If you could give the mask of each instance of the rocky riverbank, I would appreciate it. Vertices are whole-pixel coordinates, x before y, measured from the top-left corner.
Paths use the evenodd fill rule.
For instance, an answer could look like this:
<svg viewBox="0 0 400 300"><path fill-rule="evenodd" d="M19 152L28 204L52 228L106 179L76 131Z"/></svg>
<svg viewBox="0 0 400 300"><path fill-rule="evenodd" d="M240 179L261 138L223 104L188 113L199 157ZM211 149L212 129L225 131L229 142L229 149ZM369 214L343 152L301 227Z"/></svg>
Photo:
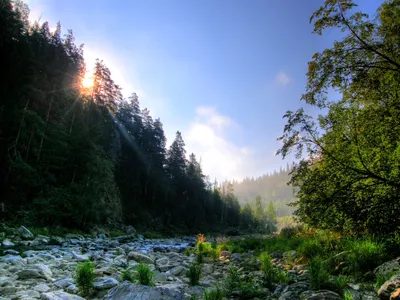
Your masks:
<svg viewBox="0 0 400 300"><path fill-rule="evenodd" d="M99 234L95 237L85 237L75 234L69 234L64 237L54 236L34 236L28 229L21 227L12 234L2 234L2 256L0 256L0 299L31 299L74 300L83 299L79 295L74 279L77 264L90 259L95 266L94 295L88 299L106 299L110 300L129 299L202 299L204 289L224 285L230 266L235 265L241 272L241 276L250 277L262 282L264 276L260 269L260 262L253 252L239 254L223 251L218 259L212 260L206 257L201 267L201 278L198 286L190 286L187 271L189 267L197 258L194 254L184 254L186 248L194 248L196 241L195 237L147 240L135 233L109 239L105 234ZM276 299L283 300L296 299L328 300L344 299L338 293L326 290L313 291L310 287L307 265L294 265L290 270L286 270L289 280L284 284L278 285L271 289L263 288L261 299ZM396 299L400 286L399 276L394 276L391 280L382 285L378 296L377 292L364 290L360 285L349 282L347 288L354 300ZM155 287L135 285L123 280L121 272L125 270L134 270L139 263L147 263L155 274ZM284 253L271 253L273 265L281 268L291 259L297 255L294 250ZM400 270L400 265L396 259L384 264L376 272L386 273ZM239 290L231 295L237 299L243 299Z"/></svg>

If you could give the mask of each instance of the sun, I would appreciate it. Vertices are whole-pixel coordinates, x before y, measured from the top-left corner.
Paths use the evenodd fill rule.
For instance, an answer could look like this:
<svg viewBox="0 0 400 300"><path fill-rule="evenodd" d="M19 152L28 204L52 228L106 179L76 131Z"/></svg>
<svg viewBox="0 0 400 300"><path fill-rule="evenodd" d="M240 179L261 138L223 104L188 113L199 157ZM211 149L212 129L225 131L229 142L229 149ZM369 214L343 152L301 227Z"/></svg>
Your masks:
<svg viewBox="0 0 400 300"><path fill-rule="evenodd" d="M94 83L94 82L92 74L88 73L87 72L82 80L82 87L86 89L89 88L93 87Z"/></svg>

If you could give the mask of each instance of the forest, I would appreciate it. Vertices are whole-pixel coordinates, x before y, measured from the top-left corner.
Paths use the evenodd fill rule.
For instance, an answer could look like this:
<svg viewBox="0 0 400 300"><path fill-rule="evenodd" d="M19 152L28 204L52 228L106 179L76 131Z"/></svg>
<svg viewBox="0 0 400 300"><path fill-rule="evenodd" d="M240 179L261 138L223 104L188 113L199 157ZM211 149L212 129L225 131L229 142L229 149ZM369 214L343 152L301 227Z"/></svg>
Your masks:
<svg viewBox="0 0 400 300"><path fill-rule="evenodd" d="M256 178L252 177L251 178L247 177L240 181L232 180L234 181L226 181L221 184L224 187L231 183L239 202L243 206L247 204L252 206L255 205L256 198L260 197L264 206L266 206L268 202L272 201L277 210L278 217L287 216L291 216L295 208L288 205L296 201L294 195L294 190L292 186L287 184L290 180L290 173L292 169L290 167L288 163L285 169L281 167L279 171L274 170L271 174L266 174Z"/></svg>
<svg viewBox="0 0 400 300"><path fill-rule="evenodd" d="M29 7L21 1L1 0L0 12L1 62L4 79L0 83L0 179L1 219L4 221L85 229L95 225L114 226L122 223L142 226L155 231L167 231L173 229L194 233L201 231L235 228L248 229L251 225L269 222L262 206L256 218L254 207L250 211L241 209L232 187L221 189L218 183L209 181L195 155L187 155L183 138L179 130L170 147L166 150L166 139L161 120L152 117L148 108L142 108L136 93L124 100L121 87L113 81L111 72L102 60L96 61L92 87L85 87L83 83L86 75L83 45L76 45L72 29L62 34L61 23L52 33L47 22L41 24L29 22ZM262 229L266 226L255 226Z"/></svg>

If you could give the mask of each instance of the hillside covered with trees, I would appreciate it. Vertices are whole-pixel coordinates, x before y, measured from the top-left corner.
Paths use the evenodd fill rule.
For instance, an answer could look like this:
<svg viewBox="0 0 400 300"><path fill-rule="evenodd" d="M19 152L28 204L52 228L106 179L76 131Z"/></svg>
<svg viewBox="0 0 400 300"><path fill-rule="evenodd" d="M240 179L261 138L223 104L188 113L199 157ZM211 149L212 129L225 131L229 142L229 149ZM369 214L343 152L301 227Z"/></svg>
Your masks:
<svg viewBox="0 0 400 300"><path fill-rule="evenodd" d="M54 32L50 31L48 23L29 23L29 7L20 1L0 0L0 61L3 79L0 83L0 180L1 221L16 221L28 224L55 225L79 228L86 228L90 226L122 223L145 226L153 230L164 231L174 228L184 231L197 232L201 230L224 228L247 228L259 219L245 213L244 217L233 191L221 191L216 183L211 183L207 178L194 154L187 156L184 141L179 131L168 150L161 120L152 117L149 110L141 107L136 93L127 99L122 96L121 88L113 81L111 73L103 61L97 59L93 76L93 86L83 86L86 74L83 47L75 44L73 32L69 30L63 36L60 23Z"/></svg>
<svg viewBox="0 0 400 300"><path fill-rule="evenodd" d="M255 205L256 198L260 197L262 202L265 207L270 200L277 209L278 216L290 216L295 209L288 204L295 202L293 187L289 185L291 168L288 164L285 168L280 168L279 172L275 171L270 174L266 174L256 178L246 178L240 181L233 180L224 182L223 185L225 188L230 184L231 184L240 204L244 205L248 204Z"/></svg>

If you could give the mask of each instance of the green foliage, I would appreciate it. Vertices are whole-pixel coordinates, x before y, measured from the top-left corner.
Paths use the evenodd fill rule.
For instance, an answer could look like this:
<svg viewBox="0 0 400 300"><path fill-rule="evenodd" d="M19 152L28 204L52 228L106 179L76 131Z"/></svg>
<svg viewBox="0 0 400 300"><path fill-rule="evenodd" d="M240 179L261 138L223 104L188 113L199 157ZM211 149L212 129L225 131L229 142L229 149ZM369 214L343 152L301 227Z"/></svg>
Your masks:
<svg viewBox="0 0 400 300"><path fill-rule="evenodd" d="M300 254L309 259L319 255L324 255L325 250L319 239L306 239L297 249Z"/></svg>
<svg viewBox="0 0 400 300"><path fill-rule="evenodd" d="M379 290L380 287L394 275L398 273L398 272L393 271L386 274L380 274L382 273L377 274L375 281L375 289L378 290Z"/></svg>
<svg viewBox="0 0 400 300"><path fill-rule="evenodd" d="M348 283L350 278L347 276L340 275L336 277L335 276L333 283L334 290L338 292L338 294L343 295L344 290L346 287Z"/></svg>
<svg viewBox="0 0 400 300"><path fill-rule="evenodd" d="M195 249L189 247L185 249L184 254L185 256L189 256L194 253L195 253Z"/></svg>
<svg viewBox="0 0 400 300"><path fill-rule="evenodd" d="M299 232L298 227L292 226L286 226L288 227L283 227L279 233L280 236L285 237L292 237L296 235Z"/></svg>
<svg viewBox="0 0 400 300"><path fill-rule="evenodd" d="M198 252L196 255L196 261L198 264L202 264L204 261L204 253L202 252Z"/></svg>
<svg viewBox="0 0 400 300"><path fill-rule="evenodd" d="M347 241L346 248L349 252L347 256L347 260L350 266L351 272L359 274L363 274L374 269L376 267L382 263L385 258L385 254L384 244L380 242L372 240L373 239L369 238L364 239Z"/></svg>
<svg viewBox="0 0 400 300"><path fill-rule="evenodd" d="M79 290L80 294L84 297L89 296L93 288L93 282L95 278L94 269L94 265L89 261L87 261L82 263L78 264L75 274L75 282Z"/></svg>
<svg viewBox="0 0 400 300"><path fill-rule="evenodd" d="M344 293L344 300L353 300L354 298L352 293L348 290L347 289Z"/></svg>
<svg viewBox="0 0 400 300"><path fill-rule="evenodd" d="M224 293L222 289L221 289L217 286L216 288L212 288L208 290L204 290L203 294L204 298L204 300L223 300L224 296Z"/></svg>
<svg viewBox="0 0 400 300"><path fill-rule="evenodd" d="M136 267L136 272L134 277L139 284L149 286L154 286L154 273L152 272L147 264L142 263Z"/></svg>
<svg viewBox="0 0 400 300"><path fill-rule="evenodd" d="M309 262L308 267L310 279L311 288L316 290L324 288L328 282L329 278L329 274L326 267L324 260L320 257L316 256Z"/></svg>
<svg viewBox="0 0 400 300"><path fill-rule="evenodd" d="M199 285L199 281L201 274L201 264L193 263L189 266L189 268L187 272L187 276L189 279L190 285L193 286Z"/></svg>
<svg viewBox="0 0 400 300"><path fill-rule="evenodd" d="M374 18L353 9L356 4L352 1L328 1L310 17L317 35L336 28L343 32L342 38L326 49L313 55L308 65L306 90L301 99L321 112L315 117L306 114L303 108L294 111L287 111L284 117L287 121L282 136L277 139L284 143L278 151L284 158L291 154L300 160L294 168L290 182L297 191L297 209L295 213L305 223L317 228L330 230L353 235L376 235L383 236L398 231L400 220L397 216L400 206L397 200L400 187L400 150L398 132L400 117L399 96L397 92L400 81L400 64L398 59L400 55L398 33L400 7L396 1L383 1ZM341 94L340 99L329 99L331 90L336 90Z"/></svg>
<svg viewBox="0 0 400 300"><path fill-rule="evenodd" d="M234 291L239 290L241 282L241 280L239 272L237 267L233 265L230 265L229 268L227 277L224 284L224 288L228 294L232 293Z"/></svg>
<svg viewBox="0 0 400 300"><path fill-rule="evenodd" d="M135 277L130 270L123 270L121 273L122 280L124 281L128 281L133 283L135 281Z"/></svg>
<svg viewBox="0 0 400 300"><path fill-rule="evenodd" d="M287 273L285 272L281 269L274 267L273 263L272 263L270 255L266 252L264 252L260 255L261 265L261 272L263 273L264 277L264 283L268 288L272 288L275 284L283 284L287 282L289 278Z"/></svg>

